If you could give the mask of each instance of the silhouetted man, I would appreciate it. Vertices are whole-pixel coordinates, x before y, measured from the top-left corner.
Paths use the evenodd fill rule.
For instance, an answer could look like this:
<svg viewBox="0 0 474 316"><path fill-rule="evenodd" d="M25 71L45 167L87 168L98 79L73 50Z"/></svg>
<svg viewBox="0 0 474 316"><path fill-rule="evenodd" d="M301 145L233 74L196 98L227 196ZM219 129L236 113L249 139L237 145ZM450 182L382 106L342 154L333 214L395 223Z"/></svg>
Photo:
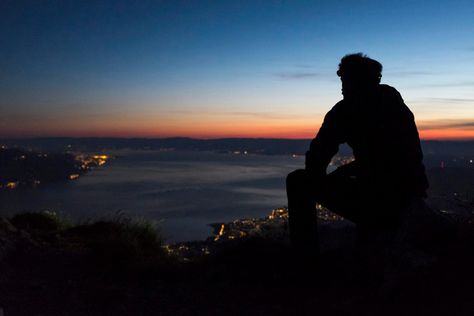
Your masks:
<svg viewBox="0 0 474 316"><path fill-rule="evenodd" d="M287 176L287 186L290 235L293 246L306 252L314 250L318 248L316 203L320 203L332 211L357 224L358 228L379 229L386 230L397 227L401 211L412 199L425 197L428 184L422 160L423 156L413 114L407 107L398 91L392 87L380 83L382 64L360 53L343 56L336 74L341 78L343 99L328 112L317 135L312 141L306 155L305 169L294 171ZM332 158L338 152L339 144L347 143L352 149L355 160L338 168L330 174L326 174L326 169Z"/></svg>

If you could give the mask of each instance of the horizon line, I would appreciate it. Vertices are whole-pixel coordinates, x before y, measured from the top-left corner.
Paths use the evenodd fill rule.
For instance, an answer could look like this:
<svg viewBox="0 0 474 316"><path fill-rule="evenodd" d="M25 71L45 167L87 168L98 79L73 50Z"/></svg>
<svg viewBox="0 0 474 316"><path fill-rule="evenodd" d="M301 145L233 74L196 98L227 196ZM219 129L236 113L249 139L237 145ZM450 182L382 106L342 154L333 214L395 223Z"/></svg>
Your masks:
<svg viewBox="0 0 474 316"><path fill-rule="evenodd" d="M162 139L177 139L208 140L238 139L252 139L275 140L311 140L315 137L261 137L257 136L253 137L243 136L228 136L206 137L180 136L119 136L115 135L105 136L71 136L63 135L59 136L46 135L42 136L18 136L0 137L0 140L20 140L43 139L91 139L130 139L128 140L139 139L155 140ZM437 138L427 137L420 137L420 141L474 141L474 137L441 137Z"/></svg>

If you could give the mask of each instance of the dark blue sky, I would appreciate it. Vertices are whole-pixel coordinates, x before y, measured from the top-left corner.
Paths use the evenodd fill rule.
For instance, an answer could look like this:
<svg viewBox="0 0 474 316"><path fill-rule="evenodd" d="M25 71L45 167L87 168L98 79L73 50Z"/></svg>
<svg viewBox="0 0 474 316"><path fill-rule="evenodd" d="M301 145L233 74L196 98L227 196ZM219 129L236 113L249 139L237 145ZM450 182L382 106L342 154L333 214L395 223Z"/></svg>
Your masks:
<svg viewBox="0 0 474 316"><path fill-rule="evenodd" d="M310 136L317 130L324 114L340 97L340 87L335 73L339 59L346 53L362 51L384 63L384 82L398 87L426 130L462 124L467 127L474 118L474 81L471 77L474 70L474 6L471 1L346 1L329 2L305 1L3 1L0 5L0 89L2 113L0 132L9 136L74 135L134 135L157 136L184 135L207 137L230 136Z"/></svg>

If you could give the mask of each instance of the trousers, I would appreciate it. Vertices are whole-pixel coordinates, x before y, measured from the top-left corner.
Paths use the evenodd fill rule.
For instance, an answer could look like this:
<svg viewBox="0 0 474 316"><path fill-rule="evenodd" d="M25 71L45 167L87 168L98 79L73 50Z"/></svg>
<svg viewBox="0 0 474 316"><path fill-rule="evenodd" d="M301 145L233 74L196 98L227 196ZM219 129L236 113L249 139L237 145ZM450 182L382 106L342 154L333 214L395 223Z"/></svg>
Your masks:
<svg viewBox="0 0 474 316"><path fill-rule="evenodd" d="M315 177L303 169L293 171L287 177L286 185L288 201L290 238L293 247L300 248L318 250L319 248L317 225L318 219L315 206L318 203L335 213L355 223L358 231L374 229L379 230L394 229L398 224L401 210L406 203L406 199L402 197L388 185L373 184L361 180L361 177L353 173L350 168L338 168L332 173L319 177Z"/></svg>

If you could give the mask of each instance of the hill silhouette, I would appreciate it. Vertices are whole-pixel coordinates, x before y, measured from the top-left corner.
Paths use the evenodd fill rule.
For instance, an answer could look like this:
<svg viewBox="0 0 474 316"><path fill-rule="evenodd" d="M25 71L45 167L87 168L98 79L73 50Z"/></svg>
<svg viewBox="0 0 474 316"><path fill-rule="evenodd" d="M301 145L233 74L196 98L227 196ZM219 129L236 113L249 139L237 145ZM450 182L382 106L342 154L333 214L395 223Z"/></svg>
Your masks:
<svg viewBox="0 0 474 316"><path fill-rule="evenodd" d="M337 224L321 221L322 256L318 262L311 263L294 259L288 243L284 219L277 225L263 227L242 238L221 238L209 252L182 260L161 246L160 238L151 224L121 217L74 225L62 220L53 214L42 213L18 215L10 219L2 218L0 222L0 305L5 315L209 315L226 313L231 315L304 314L399 315L432 314L471 315L474 305L474 294L472 290L474 255L474 224L472 218L457 218L451 214L449 222L454 231L445 230L441 237L426 230L431 224L419 225L422 244L407 243L401 239L391 244L379 239L358 246L354 241L354 227L338 220ZM193 246L202 247L204 242L196 242ZM193 243L185 245L174 245L177 250ZM207 244L217 238L211 235Z"/></svg>

